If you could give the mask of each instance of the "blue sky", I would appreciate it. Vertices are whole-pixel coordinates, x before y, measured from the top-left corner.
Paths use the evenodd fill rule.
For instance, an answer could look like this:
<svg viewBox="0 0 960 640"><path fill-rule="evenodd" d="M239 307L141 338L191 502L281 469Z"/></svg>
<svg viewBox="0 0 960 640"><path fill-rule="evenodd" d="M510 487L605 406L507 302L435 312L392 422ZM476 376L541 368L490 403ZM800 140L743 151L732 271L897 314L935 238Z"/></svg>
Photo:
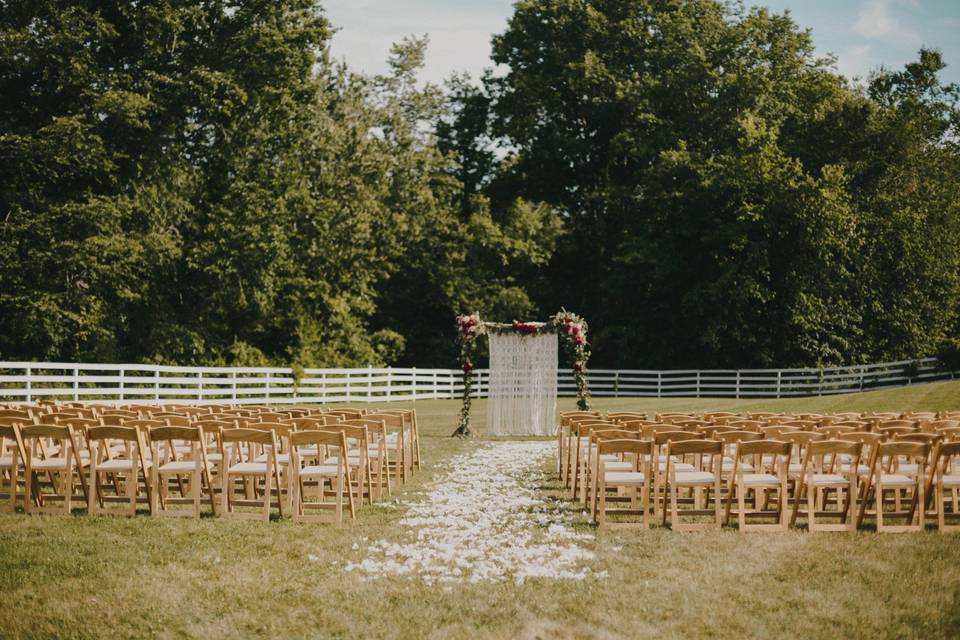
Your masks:
<svg viewBox="0 0 960 640"><path fill-rule="evenodd" d="M476 76L489 65L490 36L502 32L512 11L512 0L325 0L323 4L329 19L339 30L333 38L332 51L336 57L345 58L353 67L368 73L383 73L390 44L409 34L428 34L431 42L423 75L426 80L439 82L455 71L467 71ZM913 59L921 45L941 49L949 66L941 76L946 80L960 83L960 0L772 0L753 2L747 0L746 4L764 4L779 13L788 9L800 27L811 29L818 52L837 55L837 68L847 76L863 76L880 65L896 68Z"/></svg>

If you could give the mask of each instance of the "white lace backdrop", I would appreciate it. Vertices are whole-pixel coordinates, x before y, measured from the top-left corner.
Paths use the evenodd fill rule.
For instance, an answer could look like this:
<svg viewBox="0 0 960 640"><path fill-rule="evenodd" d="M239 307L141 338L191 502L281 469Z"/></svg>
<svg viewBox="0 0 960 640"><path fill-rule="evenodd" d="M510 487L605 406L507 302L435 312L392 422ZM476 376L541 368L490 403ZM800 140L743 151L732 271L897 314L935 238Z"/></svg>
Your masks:
<svg viewBox="0 0 960 640"><path fill-rule="evenodd" d="M549 333L536 336L512 334L501 335L489 333L490 363L489 394L487 404L486 433L493 436L513 435L534 436L549 436L554 434L556 429L557 370L558 362L558 336Z"/></svg>

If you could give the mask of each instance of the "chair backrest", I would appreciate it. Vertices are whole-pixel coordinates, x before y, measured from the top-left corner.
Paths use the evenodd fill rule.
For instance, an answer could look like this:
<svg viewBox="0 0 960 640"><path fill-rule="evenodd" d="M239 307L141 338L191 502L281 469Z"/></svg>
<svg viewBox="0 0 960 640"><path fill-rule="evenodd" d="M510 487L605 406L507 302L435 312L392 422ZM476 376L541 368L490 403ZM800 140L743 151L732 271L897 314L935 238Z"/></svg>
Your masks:
<svg viewBox="0 0 960 640"><path fill-rule="evenodd" d="M345 451L347 446L346 439L346 434L342 431L311 430L307 431L298 431L290 435L291 443L293 448L312 445L341 447Z"/></svg>
<svg viewBox="0 0 960 640"><path fill-rule="evenodd" d="M737 459L747 456L764 455L786 456L788 459L791 455L793 444L785 441L763 439L765 440L744 440L738 442L735 455Z"/></svg>
<svg viewBox="0 0 960 640"><path fill-rule="evenodd" d="M910 420L895 419L893 420L882 420L877 424L878 429L897 428L906 428L915 429L917 428L916 421Z"/></svg>
<svg viewBox="0 0 960 640"><path fill-rule="evenodd" d="M771 425L760 429L766 439L780 439L780 434L798 431L802 430L800 428L786 425Z"/></svg>
<svg viewBox="0 0 960 640"><path fill-rule="evenodd" d="M342 416L342 418L349 419L359 418L365 415L365 409L346 407L331 410L326 413Z"/></svg>
<svg viewBox="0 0 960 640"><path fill-rule="evenodd" d="M683 420L674 421L672 424L685 430L695 430L702 427L712 426L712 422L708 421L693 419Z"/></svg>
<svg viewBox="0 0 960 640"><path fill-rule="evenodd" d="M830 425L828 426L822 426L817 429L820 433L824 434L827 439L836 439L839 435L857 431L856 427L841 425Z"/></svg>
<svg viewBox="0 0 960 640"><path fill-rule="evenodd" d="M170 426L156 427L148 431L148 436L151 442L161 442L175 440L190 442L204 442L204 431L199 425L187 427Z"/></svg>
<svg viewBox="0 0 960 640"><path fill-rule="evenodd" d="M756 432L750 431L727 431L714 434L714 439L720 440L725 445L731 445L746 441L755 441L760 439L763 435Z"/></svg>
<svg viewBox="0 0 960 640"><path fill-rule="evenodd" d="M862 443L860 442L845 440L833 439L831 440L823 440L811 441L807 446L808 455L813 456L818 456L844 454L858 458L862 451Z"/></svg>
<svg viewBox="0 0 960 640"><path fill-rule="evenodd" d="M275 446L275 433L269 429L235 428L233 429L224 429L220 431L220 442L246 443Z"/></svg>
<svg viewBox="0 0 960 640"><path fill-rule="evenodd" d="M935 464L943 465L939 467L941 472L945 472L951 468L950 461L955 457L960 456L960 441L941 442L937 448L937 453L938 459Z"/></svg>
<svg viewBox="0 0 960 640"><path fill-rule="evenodd" d="M392 413L373 413L364 415L362 418L344 418L340 421L373 420L383 423L385 427L393 429L398 428L403 428L406 422L403 415Z"/></svg>
<svg viewBox="0 0 960 640"><path fill-rule="evenodd" d="M648 416L646 413L636 412L608 412L605 419L616 422L622 422L636 420L640 420L644 421L648 420Z"/></svg>
<svg viewBox="0 0 960 640"><path fill-rule="evenodd" d="M656 424L654 421L642 419L613 419L613 421L618 423L626 427L636 428L640 428L644 426Z"/></svg>
<svg viewBox="0 0 960 640"><path fill-rule="evenodd" d="M87 429L87 437L90 441L111 440L119 440L141 444L141 433L140 429L136 427L118 426L95 426Z"/></svg>
<svg viewBox="0 0 960 640"><path fill-rule="evenodd" d="M76 444L74 438L74 430L68 425L56 425L40 424L38 425L28 425L19 427L19 433L22 441L27 451L27 456L36 456L40 448L33 449L30 443L34 440L52 439L60 442L60 456L56 457L68 457L67 448L72 452Z"/></svg>
<svg viewBox="0 0 960 640"><path fill-rule="evenodd" d="M640 455L648 455L652 453L653 445L652 441L632 438L618 439L605 439L597 443L598 451L600 455L615 454L626 454L630 453Z"/></svg>
<svg viewBox="0 0 960 640"><path fill-rule="evenodd" d="M819 425L818 421L812 420L803 420L799 419L782 423L783 426L791 426L796 427L804 431L814 431Z"/></svg>
<svg viewBox="0 0 960 640"><path fill-rule="evenodd" d="M703 439L702 434L695 432L675 430L673 431L664 431L654 434L653 441L656 445L668 445L672 442L674 443L686 441L698 441ZM717 441L718 447L721 443Z"/></svg>
<svg viewBox="0 0 960 640"><path fill-rule="evenodd" d="M913 459L917 459L922 463L926 461L932 448L932 444L927 442L921 442L896 440L894 441L883 442L878 445L878 458L884 458L892 456L904 456Z"/></svg>
<svg viewBox="0 0 960 640"><path fill-rule="evenodd" d="M921 442L933 445L944 438L938 433L918 432L906 433L895 436L894 437L893 441L900 441Z"/></svg>
<svg viewBox="0 0 960 640"><path fill-rule="evenodd" d="M765 425L765 423L759 420L737 420L728 422L727 426L733 427L740 431L750 431L759 432Z"/></svg>
<svg viewBox="0 0 960 640"><path fill-rule="evenodd" d="M24 410L6 409L2 409L0 412L0 419L10 418L12 420L18 420L22 424L32 424L34 421L29 411Z"/></svg>
<svg viewBox="0 0 960 640"><path fill-rule="evenodd" d="M748 419L753 420L762 420L767 418L779 416L780 414L773 412L766 412L762 411L760 412L751 412L747 414Z"/></svg>
<svg viewBox="0 0 960 640"><path fill-rule="evenodd" d="M169 426L164 420L144 419L137 419L133 420L128 420L124 422L123 426L130 427L137 427L143 430L147 430L158 427Z"/></svg>
<svg viewBox="0 0 960 640"><path fill-rule="evenodd" d="M601 416L600 411L574 411L570 412L562 412L559 414L560 426L567 426L576 418L600 418Z"/></svg>
<svg viewBox="0 0 960 640"><path fill-rule="evenodd" d="M881 427L876 430L879 433L890 439L900 435L914 433L918 431L915 427L909 426L890 426L886 427Z"/></svg>
<svg viewBox="0 0 960 640"><path fill-rule="evenodd" d="M615 429L604 429L593 431L590 436L596 441L622 439L639 439L642 437L639 429L628 429L619 428Z"/></svg>
<svg viewBox="0 0 960 640"><path fill-rule="evenodd" d="M597 420L593 421L587 421L576 423L570 426L573 433L582 437L588 436L594 430L601 428L616 428L620 426L615 423L606 421Z"/></svg>
<svg viewBox="0 0 960 640"><path fill-rule="evenodd" d="M691 439L679 441L668 441L666 454L669 456L678 456L694 454L717 454L722 453L723 443L715 440Z"/></svg>

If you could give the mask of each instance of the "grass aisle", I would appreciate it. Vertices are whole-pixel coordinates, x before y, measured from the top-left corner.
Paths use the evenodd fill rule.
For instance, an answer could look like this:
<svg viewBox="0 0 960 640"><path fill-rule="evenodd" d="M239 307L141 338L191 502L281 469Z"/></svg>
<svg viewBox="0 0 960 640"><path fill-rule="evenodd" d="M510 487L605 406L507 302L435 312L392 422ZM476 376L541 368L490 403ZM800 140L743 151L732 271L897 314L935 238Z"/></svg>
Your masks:
<svg viewBox="0 0 960 640"><path fill-rule="evenodd" d="M548 500L538 488L547 480L543 465L556 458L554 442L531 441L521 442L499 441L481 444L443 464L444 472L419 499L409 504L398 531L388 539L375 541L366 551L367 557L346 567L374 580L394 574L422 580L428 585L438 583L449 587L458 582L511 581L521 585L528 578L539 578L583 580L592 574L589 564L595 554L580 543L594 540L592 532L576 532L570 527L574 517L555 500Z"/></svg>

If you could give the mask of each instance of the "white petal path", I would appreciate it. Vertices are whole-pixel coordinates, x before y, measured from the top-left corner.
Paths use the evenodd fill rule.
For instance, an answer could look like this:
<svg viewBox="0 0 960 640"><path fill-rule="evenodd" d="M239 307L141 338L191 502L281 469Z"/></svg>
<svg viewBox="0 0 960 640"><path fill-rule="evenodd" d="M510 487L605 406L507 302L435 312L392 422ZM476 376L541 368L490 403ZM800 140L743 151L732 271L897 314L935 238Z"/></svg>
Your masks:
<svg viewBox="0 0 960 640"><path fill-rule="evenodd" d="M419 577L428 583L462 581L472 582L512 580L519 583L534 577L581 580L589 576L604 577L605 572L594 572L587 564L595 555L581 543L594 540L593 534L573 531L573 516L538 492L535 487L547 479L541 467L556 450L551 442L496 442L482 444L472 451L454 457L445 466L445 473L435 481L422 500L405 504L408 510L401 522L401 542L382 540L369 544L363 561L347 563L346 570L359 572L371 578L393 575Z"/></svg>

